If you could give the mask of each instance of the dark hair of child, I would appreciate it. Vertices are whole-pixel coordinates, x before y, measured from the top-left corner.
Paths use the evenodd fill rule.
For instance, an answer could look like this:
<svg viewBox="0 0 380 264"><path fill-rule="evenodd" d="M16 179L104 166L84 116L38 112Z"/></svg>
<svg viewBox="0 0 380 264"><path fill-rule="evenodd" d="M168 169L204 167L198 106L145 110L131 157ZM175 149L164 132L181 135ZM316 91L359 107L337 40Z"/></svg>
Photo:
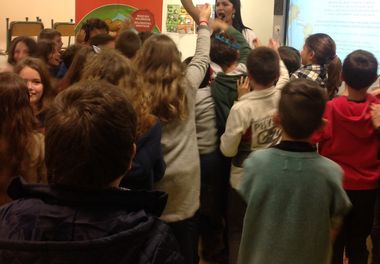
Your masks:
<svg viewBox="0 0 380 264"><path fill-rule="evenodd" d="M90 38L88 42L89 42L89 45L100 46L105 45L115 40L114 37L113 37L107 33L100 33L102 34L98 34Z"/></svg>
<svg viewBox="0 0 380 264"><path fill-rule="evenodd" d="M296 140L301 140L308 139L322 124L322 117L324 113L327 99L325 91L319 86L317 82L305 79L296 79L285 85L281 92L278 111L280 119L281 127L288 136Z"/></svg>
<svg viewBox="0 0 380 264"><path fill-rule="evenodd" d="M212 70L210 65L209 65L204 78L202 82L199 87L200 88L204 88L210 86L211 78L212 74ZM183 62L186 66L190 63L193 57L193 56L186 58Z"/></svg>
<svg viewBox="0 0 380 264"><path fill-rule="evenodd" d="M289 76L301 67L301 57L300 52L296 49L292 47L288 46L282 46L278 48L278 51L282 61L283 61L289 73Z"/></svg>
<svg viewBox="0 0 380 264"><path fill-rule="evenodd" d="M76 54L83 46L78 44L72 44L74 45L70 45L67 49L66 48L62 55L62 60L64 63L67 69L68 69L73 61L74 58Z"/></svg>
<svg viewBox="0 0 380 264"><path fill-rule="evenodd" d="M103 30L107 33L109 32L109 28L107 24L102 20L97 18L90 18L92 19L88 19L84 24L83 23L81 29L85 31L85 36L84 41L87 42L88 42L91 36L90 35L91 31L92 31L95 29Z"/></svg>
<svg viewBox="0 0 380 264"><path fill-rule="evenodd" d="M339 59L336 54L336 45L333 39L329 35L321 33L317 33L309 36L305 41L305 45L308 49L314 53L313 63L321 65L328 65L328 76L336 76L340 75L341 69L341 63ZM325 84L327 90L329 94L334 92L336 89L336 82L332 81L328 81L328 78Z"/></svg>
<svg viewBox="0 0 380 264"><path fill-rule="evenodd" d="M233 47L233 45L238 45L236 41L233 37L228 34L224 32L214 32L211 37L211 41L210 56L211 61L217 64L222 67L228 67L238 61L239 57L239 50L237 47Z"/></svg>
<svg viewBox="0 0 380 264"><path fill-rule="evenodd" d="M119 36L116 41L115 48L120 51L123 55L130 59L134 57L137 51L138 50L139 50L142 45L142 41L141 40L137 34L131 31L123 31Z"/></svg>
<svg viewBox="0 0 380 264"><path fill-rule="evenodd" d="M92 47L83 46L78 44L79 48L79 49L76 53L71 64L67 71L65 75L61 80L58 85L58 91L60 92L66 89L73 84L79 81L81 78L82 73L84 69L84 65L86 64L88 57L94 54L96 54L95 53Z"/></svg>
<svg viewBox="0 0 380 264"><path fill-rule="evenodd" d="M104 81L81 81L58 95L46 119L46 134L45 138L46 164L48 170L49 184L55 184L92 189L102 189L124 174L130 166L136 134L136 115L123 90Z"/></svg>
<svg viewBox="0 0 380 264"><path fill-rule="evenodd" d="M257 83L265 86L269 86L273 85L278 79L280 75L279 56L273 49L265 47L259 47L253 50L252 50L247 59L247 70L249 74Z"/></svg>
<svg viewBox="0 0 380 264"><path fill-rule="evenodd" d="M43 39L54 40L55 37L57 36L61 36L61 33L58 31L54 29L46 28L48 29L44 29L39 33L38 40L39 41Z"/></svg>
<svg viewBox="0 0 380 264"><path fill-rule="evenodd" d="M375 82L377 78L378 62L375 56L371 53L367 51L361 50L356 50L349 54L345 59L343 63L342 76L347 85L354 89L359 90L364 88L368 88L371 84Z"/></svg>
<svg viewBox="0 0 380 264"><path fill-rule="evenodd" d="M145 41L153 35L154 35L154 33L150 31L142 31L144 32L140 32L138 33L138 37L139 37L141 41L141 45L143 45Z"/></svg>
<svg viewBox="0 0 380 264"><path fill-rule="evenodd" d="M36 57L40 58L42 60L47 64L48 64L49 58L50 55L54 52L56 48L56 44L54 41L47 39L41 39L37 44L37 50Z"/></svg>
<svg viewBox="0 0 380 264"><path fill-rule="evenodd" d="M35 40L29 37L24 36L20 36L15 38L14 38L11 43L8 53L8 58L7 60L9 64L14 65L17 63L14 57L14 53L17 45L18 43L23 42L28 48L29 56L33 56L36 54L37 50L37 44Z"/></svg>

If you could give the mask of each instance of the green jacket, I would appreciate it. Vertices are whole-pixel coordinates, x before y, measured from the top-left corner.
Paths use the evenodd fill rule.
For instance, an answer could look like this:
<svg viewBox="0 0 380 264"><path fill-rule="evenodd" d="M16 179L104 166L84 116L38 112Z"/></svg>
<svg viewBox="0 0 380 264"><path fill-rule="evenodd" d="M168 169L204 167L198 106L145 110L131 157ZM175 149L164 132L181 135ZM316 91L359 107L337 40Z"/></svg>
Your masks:
<svg viewBox="0 0 380 264"><path fill-rule="evenodd" d="M241 72L240 74L234 75L228 75L222 72L217 75L217 76L211 86L211 93L215 103L216 123L218 131L219 137L224 133L226 121L232 106L237 99L237 88L236 84L238 79L239 79L243 76L246 76L246 73Z"/></svg>

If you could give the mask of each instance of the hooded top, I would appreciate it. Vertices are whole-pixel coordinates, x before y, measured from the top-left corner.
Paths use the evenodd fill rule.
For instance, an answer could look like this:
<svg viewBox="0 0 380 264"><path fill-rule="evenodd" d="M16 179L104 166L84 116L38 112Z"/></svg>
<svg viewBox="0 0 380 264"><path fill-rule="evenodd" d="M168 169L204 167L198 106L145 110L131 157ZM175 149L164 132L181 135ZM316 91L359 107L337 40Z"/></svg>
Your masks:
<svg viewBox="0 0 380 264"><path fill-rule="evenodd" d="M348 190L368 190L377 189L380 172L380 162L377 158L379 147L379 143L376 130L373 125L371 120L370 107L372 103L379 103L379 100L368 94L365 102L357 102L349 101L347 96L337 97L327 103L324 116L328 122L321 136L319 148L320 154L333 160L339 164L344 169L344 188Z"/></svg>
<svg viewBox="0 0 380 264"><path fill-rule="evenodd" d="M163 210L168 196L162 192L131 191L115 188L110 188L102 190L76 190L60 186L28 185L18 177L12 181L8 190L10 197L16 200L0 208L0 263L111 263L183 263L174 237L171 233L168 226L152 215L159 216Z"/></svg>
<svg viewBox="0 0 380 264"><path fill-rule="evenodd" d="M243 77L247 76L246 72L243 67L239 68L242 71L238 72L237 70L232 73L226 74L222 72L218 74L211 86L211 93L214 99L215 103L216 123L219 135L223 134L225 129L227 118L229 114L230 110L234 103L237 99L237 89L236 84L239 79Z"/></svg>

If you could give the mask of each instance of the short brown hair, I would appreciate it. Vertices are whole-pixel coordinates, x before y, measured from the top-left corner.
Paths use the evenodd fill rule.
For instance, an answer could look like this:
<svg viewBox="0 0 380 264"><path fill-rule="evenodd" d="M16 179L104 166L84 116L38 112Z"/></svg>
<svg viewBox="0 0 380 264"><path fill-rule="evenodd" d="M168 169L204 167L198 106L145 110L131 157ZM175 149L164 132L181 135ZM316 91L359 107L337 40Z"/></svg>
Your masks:
<svg viewBox="0 0 380 264"><path fill-rule="evenodd" d="M311 136L313 132L317 130L322 124L322 118L325 108L327 99L325 91L316 82L306 79L296 79L285 85L281 92L281 97L279 103L279 113L281 125L282 128L287 135L293 139L306 139Z"/></svg>
<svg viewBox="0 0 380 264"><path fill-rule="evenodd" d="M50 184L59 184L69 186L97 189L107 187L113 181L126 172L131 161L136 134L136 115L123 90L104 81L82 81L68 88L57 96L54 104L47 115L45 143L46 153L46 163Z"/></svg>
<svg viewBox="0 0 380 264"><path fill-rule="evenodd" d="M250 52L247 59L247 70L250 76L259 84L266 86L273 85L278 79L280 74L279 61L279 55L272 49L265 47L258 47Z"/></svg>

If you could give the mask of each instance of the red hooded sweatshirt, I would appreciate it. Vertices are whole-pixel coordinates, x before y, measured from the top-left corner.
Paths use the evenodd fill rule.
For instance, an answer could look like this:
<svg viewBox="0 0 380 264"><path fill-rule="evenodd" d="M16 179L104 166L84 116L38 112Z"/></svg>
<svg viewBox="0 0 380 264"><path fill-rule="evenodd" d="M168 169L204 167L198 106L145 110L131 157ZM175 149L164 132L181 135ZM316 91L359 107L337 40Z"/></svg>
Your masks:
<svg viewBox="0 0 380 264"><path fill-rule="evenodd" d="M343 187L347 190L371 190L377 188L380 174L380 161L376 158L380 147L377 133L371 121L370 107L372 103L380 103L374 96L368 95L365 102L357 102L349 101L346 96L337 97L327 103L326 109L324 115L328 122L320 137L319 146L319 153L324 156L338 163L344 170L344 178Z"/></svg>

